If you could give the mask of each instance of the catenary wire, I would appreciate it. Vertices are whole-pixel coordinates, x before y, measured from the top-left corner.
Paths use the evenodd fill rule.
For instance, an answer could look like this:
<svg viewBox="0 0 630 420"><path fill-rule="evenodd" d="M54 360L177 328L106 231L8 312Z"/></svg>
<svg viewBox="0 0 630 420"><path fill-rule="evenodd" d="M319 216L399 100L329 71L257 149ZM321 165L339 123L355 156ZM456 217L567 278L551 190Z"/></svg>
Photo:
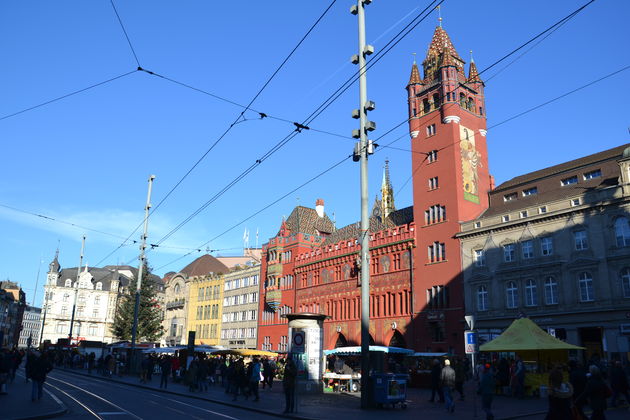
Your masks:
<svg viewBox="0 0 630 420"><path fill-rule="evenodd" d="M41 107L75 95L86 91L106 84L122 78L137 72L139 70L133 70L108 79L89 86L69 93L41 103L4 116L0 117L0 121L6 119L13 117L18 115Z"/></svg>
<svg viewBox="0 0 630 420"><path fill-rule="evenodd" d="M139 69L141 67L140 64L138 57L132 44L124 25L115 5L113 0L110 0L111 5L113 9L118 21L127 41L136 62Z"/></svg>

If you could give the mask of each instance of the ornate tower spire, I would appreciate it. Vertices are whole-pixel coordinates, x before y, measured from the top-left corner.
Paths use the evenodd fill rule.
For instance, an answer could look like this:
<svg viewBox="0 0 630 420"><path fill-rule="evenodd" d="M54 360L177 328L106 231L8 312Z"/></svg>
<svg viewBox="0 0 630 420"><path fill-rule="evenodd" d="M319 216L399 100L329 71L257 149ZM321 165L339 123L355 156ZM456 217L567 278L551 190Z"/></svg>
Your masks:
<svg viewBox="0 0 630 420"><path fill-rule="evenodd" d="M416 53L411 53L414 57L411 73L410 79L408 85L419 84L423 83L422 82L416 60Z"/></svg>
<svg viewBox="0 0 630 420"><path fill-rule="evenodd" d="M477 68L472 55L472 51L471 49L470 54L471 55L470 62L468 80L469 83L482 83L482 82L479 76Z"/></svg>
<svg viewBox="0 0 630 420"><path fill-rule="evenodd" d="M383 219L384 219L395 210L394 199L394 195L393 188L390 181L389 168L389 162L386 158L382 181L381 191L382 197L381 205L383 210L381 211Z"/></svg>

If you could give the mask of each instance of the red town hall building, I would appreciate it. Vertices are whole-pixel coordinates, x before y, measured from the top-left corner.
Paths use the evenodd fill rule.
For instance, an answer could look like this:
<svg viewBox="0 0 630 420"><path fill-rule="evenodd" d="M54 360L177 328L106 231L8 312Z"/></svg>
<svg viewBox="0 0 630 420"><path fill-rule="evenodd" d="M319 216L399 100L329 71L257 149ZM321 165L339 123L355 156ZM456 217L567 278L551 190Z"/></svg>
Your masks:
<svg viewBox="0 0 630 420"><path fill-rule="evenodd" d="M488 168L483 84L472 61L466 76L463 62L443 28L437 26L423 65L424 79L414 61L407 89L413 177L413 207L395 210L387 164L384 173L380 199L375 202L370 223L370 300L370 340L376 344L411 348L420 351L463 353L464 305L462 266L459 241L453 236L460 231L460 222L477 218L488 206L488 191L493 187ZM337 229L324 211L324 201L319 199L314 209L298 206L282 224L277 235L264 245L261 269L258 348L280 351L288 350L287 323L281 315L292 312L317 312L330 316L324 323L324 349L360 344L360 308L358 223Z"/></svg>

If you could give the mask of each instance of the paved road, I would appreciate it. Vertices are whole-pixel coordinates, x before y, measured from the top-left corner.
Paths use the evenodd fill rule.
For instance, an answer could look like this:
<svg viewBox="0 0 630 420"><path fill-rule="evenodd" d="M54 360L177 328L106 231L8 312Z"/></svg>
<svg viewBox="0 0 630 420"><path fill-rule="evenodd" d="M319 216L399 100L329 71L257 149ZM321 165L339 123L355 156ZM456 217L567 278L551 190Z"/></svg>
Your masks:
<svg viewBox="0 0 630 420"><path fill-rule="evenodd" d="M117 420L172 419L192 419L199 420L211 418L230 420L263 419L278 419L276 417L195 399L168 394L159 394L148 390L110 382L95 378L84 378L58 371L54 371L48 376L47 383L48 389L60 398L68 407L68 413L61 418L68 419L82 419L95 418L105 420L113 419Z"/></svg>

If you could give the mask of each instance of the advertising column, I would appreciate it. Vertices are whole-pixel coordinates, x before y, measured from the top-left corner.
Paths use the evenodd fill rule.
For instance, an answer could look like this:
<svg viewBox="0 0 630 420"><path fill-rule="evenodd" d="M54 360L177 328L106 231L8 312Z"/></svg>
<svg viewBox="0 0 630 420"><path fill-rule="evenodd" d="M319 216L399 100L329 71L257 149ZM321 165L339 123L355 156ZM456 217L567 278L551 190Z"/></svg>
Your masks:
<svg viewBox="0 0 630 420"><path fill-rule="evenodd" d="M303 393L317 393L322 392L322 369L323 347L323 321L326 317L326 315L310 313L294 313L285 315L289 322L289 353L296 363L298 371L298 392Z"/></svg>

